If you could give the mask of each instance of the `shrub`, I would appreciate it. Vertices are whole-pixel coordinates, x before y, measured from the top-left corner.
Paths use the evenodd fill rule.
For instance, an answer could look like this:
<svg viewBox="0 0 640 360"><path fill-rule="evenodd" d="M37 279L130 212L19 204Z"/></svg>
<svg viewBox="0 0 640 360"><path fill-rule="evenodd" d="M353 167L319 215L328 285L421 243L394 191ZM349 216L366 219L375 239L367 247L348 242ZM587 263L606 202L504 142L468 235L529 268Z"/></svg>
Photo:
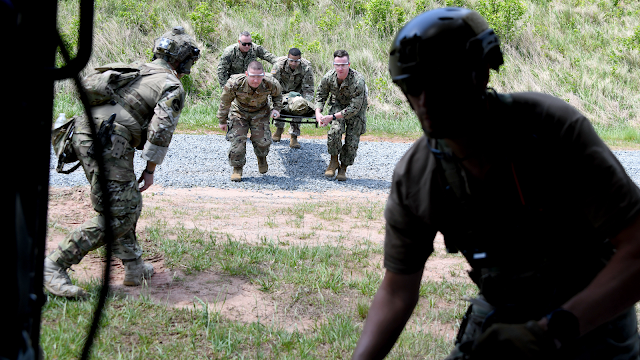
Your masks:
<svg viewBox="0 0 640 360"><path fill-rule="evenodd" d="M79 17L74 15L68 23L68 28L64 29L59 26L60 36L66 48L69 53L70 58L73 59L75 56L78 44L79 26ZM61 55L57 62L57 66L61 66L64 62Z"/></svg>
<svg viewBox="0 0 640 360"><path fill-rule="evenodd" d="M503 42L507 42L513 39L519 32L518 23L525 14L526 8L521 0L480 0L476 3L475 10L486 19L490 27L494 29Z"/></svg>
<svg viewBox="0 0 640 360"><path fill-rule="evenodd" d="M314 5L314 1L312 0L284 0L284 4L288 10L292 10L293 9L297 6L298 8L306 10L313 5Z"/></svg>
<svg viewBox="0 0 640 360"><path fill-rule="evenodd" d="M320 29L327 33L331 33L334 29L340 22L341 18L340 17L335 10L334 6L330 6L320 18L317 24Z"/></svg>
<svg viewBox="0 0 640 360"><path fill-rule="evenodd" d="M157 9L151 5L154 4L141 0L122 0L118 14L118 16L124 20L125 24L131 27L136 28L141 32L146 35L164 26L161 22Z"/></svg>
<svg viewBox="0 0 640 360"><path fill-rule="evenodd" d="M319 41L317 40L314 41L310 43L306 46L306 50L310 53L320 53L321 49L321 45Z"/></svg>
<svg viewBox="0 0 640 360"><path fill-rule="evenodd" d="M252 43L253 42L254 42L260 45L264 45L265 41L265 39L263 35L258 32L251 32Z"/></svg>
<svg viewBox="0 0 640 360"><path fill-rule="evenodd" d="M191 20L196 37L202 40L211 40L215 38L217 32L216 25L217 24L216 19L219 14L219 12L211 7L208 2L200 2L193 11L189 15L190 20Z"/></svg>
<svg viewBox="0 0 640 360"><path fill-rule="evenodd" d="M394 6L393 0L370 0L366 5L365 23L381 35L391 35L404 24L406 17L405 9Z"/></svg>
<svg viewBox="0 0 640 360"><path fill-rule="evenodd" d="M623 43L627 49L631 50L636 49L640 50L640 26L639 26L635 28L634 34L627 38L623 39Z"/></svg>

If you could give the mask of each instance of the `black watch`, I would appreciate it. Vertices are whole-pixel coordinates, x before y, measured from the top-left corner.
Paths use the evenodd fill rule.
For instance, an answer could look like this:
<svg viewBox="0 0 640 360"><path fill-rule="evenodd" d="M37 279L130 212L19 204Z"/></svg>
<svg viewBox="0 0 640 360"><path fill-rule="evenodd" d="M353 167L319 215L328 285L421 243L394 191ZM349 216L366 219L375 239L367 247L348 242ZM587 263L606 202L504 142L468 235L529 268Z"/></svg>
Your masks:
<svg viewBox="0 0 640 360"><path fill-rule="evenodd" d="M579 321L575 315L569 311L561 308L559 308L546 315L548 321L547 326L548 330L547 331L552 337L560 342L562 346L572 342L579 338L580 334Z"/></svg>
<svg viewBox="0 0 640 360"><path fill-rule="evenodd" d="M336 118L335 114L332 114L333 120L336 120Z"/></svg>
<svg viewBox="0 0 640 360"><path fill-rule="evenodd" d="M155 174L154 173L154 171L151 171L145 168L144 171L145 172L151 175Z"/></svg>

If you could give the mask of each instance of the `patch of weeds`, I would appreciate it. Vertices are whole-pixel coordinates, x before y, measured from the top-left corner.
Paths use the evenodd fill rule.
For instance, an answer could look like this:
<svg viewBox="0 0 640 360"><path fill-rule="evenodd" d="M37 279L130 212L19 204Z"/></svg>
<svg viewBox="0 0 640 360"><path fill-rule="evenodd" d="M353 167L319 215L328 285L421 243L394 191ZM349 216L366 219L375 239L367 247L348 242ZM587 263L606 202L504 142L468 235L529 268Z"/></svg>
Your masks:
<svg viewBox="0 0 640 360"><path fill-rule="evenodd" d="M276 223L274 218L270 217L267 217L267 221L265 221L265 225L269 227L270 228L278 227L277 223Z"/></svg>
<svg viewBox="0 0 640 360"><path fill-rule="evenodd" d="M358 315L360 319L365 320L368 315L368 313L370 306L370 301L361 299L356 303L356 310Z"/></svg>
<svg viewBox="0 0 640 360"><path fill-rule="evenodd" d="M311 238L315 236L316 236L316 234L314 230L313 232L307 233L303 232L303 233L298 234L298 238L302 240L306 240Z"/></svg>
<svg viewBox="0 0 640 360"><path fill-rule="evenodd" d="M366 296L373 296L377 291L382 281L382 275L376 272L365 270L364 276L357 278L352 278L349 282L349 287L357 290L361 293Z"/></svg>

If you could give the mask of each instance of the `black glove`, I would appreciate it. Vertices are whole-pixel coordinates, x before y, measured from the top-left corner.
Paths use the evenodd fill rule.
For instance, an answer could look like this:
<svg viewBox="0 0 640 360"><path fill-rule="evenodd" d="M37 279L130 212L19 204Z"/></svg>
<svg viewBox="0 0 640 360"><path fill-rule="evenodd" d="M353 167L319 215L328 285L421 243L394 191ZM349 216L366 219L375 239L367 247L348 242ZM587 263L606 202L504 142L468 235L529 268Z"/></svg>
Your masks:
<svg viewBox="0 0 640 360"><path fill-rule="evenodd" d="M495 360L505 359L506 360L542 359L547 360L553 358L557 350L556 346L552 338L546 334L536 321L530 321L525 324L495 324L490 327L474 342L471 353L471 359L476 360L488 359Z"/></svg>

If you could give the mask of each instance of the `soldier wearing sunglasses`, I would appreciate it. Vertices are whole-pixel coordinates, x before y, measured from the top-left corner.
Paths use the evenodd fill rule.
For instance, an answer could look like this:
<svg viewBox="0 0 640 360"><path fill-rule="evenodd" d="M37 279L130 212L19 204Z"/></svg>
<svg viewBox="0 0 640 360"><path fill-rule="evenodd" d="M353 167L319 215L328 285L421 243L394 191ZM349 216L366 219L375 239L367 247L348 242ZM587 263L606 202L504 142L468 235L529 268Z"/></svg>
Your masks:
<svg viewBox="0 0 640 360"><path fill-rule="evenodd" d="M221 87L223 87L232 75L244 73L250 63L258 58L267 61L273 65L278 58L261 46L252 42L251 34L244 30L240 35L237 44L228 46L223 52L217 68L217 75Z"/></svg>

